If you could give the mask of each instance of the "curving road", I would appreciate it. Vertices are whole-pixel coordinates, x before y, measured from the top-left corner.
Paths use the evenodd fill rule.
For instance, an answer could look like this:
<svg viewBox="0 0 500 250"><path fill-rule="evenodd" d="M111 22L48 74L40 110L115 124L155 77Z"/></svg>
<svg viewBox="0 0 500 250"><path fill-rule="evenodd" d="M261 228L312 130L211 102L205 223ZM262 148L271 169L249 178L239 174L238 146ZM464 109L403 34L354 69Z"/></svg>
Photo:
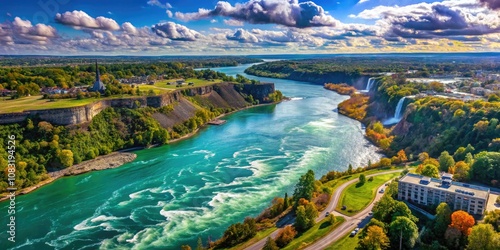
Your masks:
<svg viewBox="0 0 500 250"><path fill-rule="evenodd" d="M337 207L341 194L346 187L358 181L357 177L339 186L332 195L329 203L325 209L321 212L316 220L317 223L326 217L326 212L330 212L336 216L341 216L345 218L345 222L327 235L306 248L309 250L316 250L323 249L357 227L363 227L371 219L371 215L369 215L375 202L381 198L383 194L376 192L376 196L372 203L359 213L354 216L347 216L339 213L334 209ZM265 238L246 248L248 250L261 250L264 246L267 240L267 236ZM403 168L399 170L395 170L379 173L368 175L366 177L371 177L393 173L402 172ZM269 237L276 238L278 234L279 230L275 230ZM292 219L289 224L293 223Z"/></svg>

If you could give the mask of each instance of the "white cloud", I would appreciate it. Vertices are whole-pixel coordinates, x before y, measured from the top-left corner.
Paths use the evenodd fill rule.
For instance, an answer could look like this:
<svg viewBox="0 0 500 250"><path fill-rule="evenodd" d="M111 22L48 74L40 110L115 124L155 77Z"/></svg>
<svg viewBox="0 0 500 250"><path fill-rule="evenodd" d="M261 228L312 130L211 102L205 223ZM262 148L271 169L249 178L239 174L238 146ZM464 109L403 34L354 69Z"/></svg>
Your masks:
<svg viewBox="0 0 500 250"><path fill-rule="evenodd" d="M66 25L71 26L78 29L83 28L97 29L106 30L118 30L121 28L116 21L112 19L100 16L96 18L91 17L86 12L80 11L75 10L71 12L68 11L62 14L58 13L56 15L55 20L60 23Z"/></svg>
<svg viewBox="0 0 500 250"><path fill-rule="evenodd" d="M153 25L152 30L159 36L173 40L186 41L194 41L203 36L196 31L190 29L185 26L171 22L166 22L165 23L161 23Z"/></svg>

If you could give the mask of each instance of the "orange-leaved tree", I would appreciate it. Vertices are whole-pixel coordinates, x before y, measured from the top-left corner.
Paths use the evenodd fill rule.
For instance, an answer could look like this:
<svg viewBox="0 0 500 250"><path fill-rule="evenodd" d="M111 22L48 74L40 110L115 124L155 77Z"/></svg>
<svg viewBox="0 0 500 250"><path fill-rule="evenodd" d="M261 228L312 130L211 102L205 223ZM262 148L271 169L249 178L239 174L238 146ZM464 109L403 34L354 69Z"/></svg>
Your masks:
<svg viewBox="0 0 500 250"><path fill-rule="evenodd" d="M475 219L469 214L465 211L459 210L451 214L451 224L448 226L458 229L464 236L468 236L470 234L471 230L475 223Z"/></svg>

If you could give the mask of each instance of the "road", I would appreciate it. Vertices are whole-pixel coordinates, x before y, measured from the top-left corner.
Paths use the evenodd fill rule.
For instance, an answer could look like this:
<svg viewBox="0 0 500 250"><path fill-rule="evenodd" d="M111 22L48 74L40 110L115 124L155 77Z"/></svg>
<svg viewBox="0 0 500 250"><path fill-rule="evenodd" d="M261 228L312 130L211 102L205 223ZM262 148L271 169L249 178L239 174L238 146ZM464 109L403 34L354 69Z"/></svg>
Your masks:
<svg viewBox="0 0 500 250"><path fill-rule="evenodd" d="M364 226L370 220L371 216L368 215L372 209L375 202L381 198L383 194L377 192L374 200L370 205L359 213L352 217L341 214L335 211L342 193L345 188L359 180L356 178L345 183L339 186L332 195L329 203L325 209L321 212L316 220L317 223L326 217L326 212L330 212L336 216L341 216L345 218L345 222L339 227L324 237L305 249L314 250L323 249L341 237L355 228ZM267 240L267 237L244 249L251 250L261 250L264 246ZM394 170L375 174L367 175L366 178L398 172L404 171L402 170ZM269 237L276 238L280 230L275 230Z"/></svg>

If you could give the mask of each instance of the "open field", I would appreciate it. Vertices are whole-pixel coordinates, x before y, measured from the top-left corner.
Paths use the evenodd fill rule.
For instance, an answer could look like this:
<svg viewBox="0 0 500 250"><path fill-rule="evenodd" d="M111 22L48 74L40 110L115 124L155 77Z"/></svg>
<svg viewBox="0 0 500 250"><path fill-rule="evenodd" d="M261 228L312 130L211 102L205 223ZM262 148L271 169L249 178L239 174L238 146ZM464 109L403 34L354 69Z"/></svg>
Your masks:
<svg viewBox="0 0 500 250"><path fill-rule="evenodd" d="M80 100L73 99L61 99L53 101L46 99L42 99L41 95L36 96L24 97L12 100L9 98L0 98L0 113L21 112L25 110L36 110L45 109L64 108L82 106L100 100L95 98L88 98Z"/></svg>
<svg viewBox="0 0 500 250"><path fill-rule="evenodd" d="M156 82L154 85L150 85L148 86L153 86L161 88L169 89L173 90L178 89L182 89L190 87L195 87L211 85L213 84L222 82L222 80L218 79L212 81L208 80L193 78L184 79L186 84L182 85L182 87L176 87L175 83L176 79L164 80ZM168 85L168 82L174 82L174 84L172 85ZM190 82L194 83L194 85L188 86L188 82L189 84ZM140 85L141 89L144 85Z"/></svg>
<svg viewBox="0 0 500 250"><path fill-rule="evenodd" d="M288 250L297 249L302 249L306 247L310 244L323 237L336 228L342 224L346 220L342 217L338 216L337 215L335 223L331 225L327 218L324 219L317 223L311 228L295 239L282 249Z"/></svg>
<svg viewBox="0 0 500 250"><path fill-rule="evenodd" d="M388 174L374 177L373 181L368 181L363 185L359 186L359 182L354 183L344 190L340 198L340 201L337 206L336 211L346 215L351 216L357 213L362 210L371 203L372 200L374 199L379 186L393 178L399 176L399 173ZM347 208L346 210L341 210L341 208L344 204Z"/></svg>

